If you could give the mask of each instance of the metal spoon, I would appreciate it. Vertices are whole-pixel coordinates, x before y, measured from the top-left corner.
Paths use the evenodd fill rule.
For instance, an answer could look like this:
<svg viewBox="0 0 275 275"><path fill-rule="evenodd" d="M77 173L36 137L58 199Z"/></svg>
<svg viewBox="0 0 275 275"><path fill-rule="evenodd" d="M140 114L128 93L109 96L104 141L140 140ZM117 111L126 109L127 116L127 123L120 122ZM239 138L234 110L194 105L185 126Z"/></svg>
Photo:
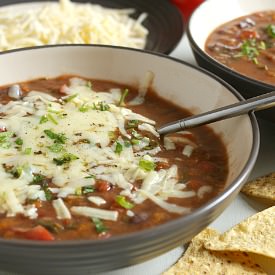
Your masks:
<svg viewBox="0 0 275 275"><path fill-rule="evenodd" d="M210 111L183 119L166 124L162 126L157 130L160 135L164 135L170 133L176 132L181 130L188 129L203 125L222 120L230 118L244 114L246 114L252 111L256 111L266 109L275 106L275 91L271 91L273 92L268 93L255 97L233 104L226 106Z"/></svg>

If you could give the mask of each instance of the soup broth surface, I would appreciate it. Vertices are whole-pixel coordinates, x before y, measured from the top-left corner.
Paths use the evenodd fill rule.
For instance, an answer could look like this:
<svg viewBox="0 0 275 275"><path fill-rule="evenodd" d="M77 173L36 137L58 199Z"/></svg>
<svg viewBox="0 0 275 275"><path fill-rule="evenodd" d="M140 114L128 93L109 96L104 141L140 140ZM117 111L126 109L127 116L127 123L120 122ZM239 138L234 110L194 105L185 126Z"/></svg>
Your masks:
<svg viewBox="0 0 275 275"><path fill-rule="evenodd" d="M56 240L89 239L108 238L112 236L138 231L164 223L184 215L206 203L223 189L228 173L228 164L226 150L220 138L209 128L205 126L160 138L156 131L157 126L191 115L189 111L182 109L161 98L152 90L148 91L143 101L139 98L137 89L109 81L89 80L73 76L63 76L52 79L37 79L0 88L0 171L1 175L0 192L0 237L11 239Z"/></svg>
<svg viewBox="0 0 275 275"><path fill-rule="evenodd" d="M270 84L275 85L275 13L274 9L269 11L258 12L235 19L220 26L211 33L206 42L205 47L205 51L212 57L226 66L248 77Z"/></svg>

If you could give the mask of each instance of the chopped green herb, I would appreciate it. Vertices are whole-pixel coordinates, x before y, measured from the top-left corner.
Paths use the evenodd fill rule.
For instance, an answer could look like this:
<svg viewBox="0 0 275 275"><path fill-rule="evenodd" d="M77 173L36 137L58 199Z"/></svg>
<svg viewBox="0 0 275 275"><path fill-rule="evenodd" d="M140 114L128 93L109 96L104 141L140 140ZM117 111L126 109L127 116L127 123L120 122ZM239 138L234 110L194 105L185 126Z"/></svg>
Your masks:
<svg viewBox="0 0 275 275"><path fill-rule="evenodd" d="M53 194L50 190L48 186L43 186L43 188L42 188L45 194L45 197L47 201L49 201L53 200Z"/></svg>
<svg viewBox="0 0 275 275"><path fill-rule="evenodd" d="M142 149L149 150L150 150L155 148L160 145L159 144L157 141L149 139L149 144Z"/></svg>
<svg viewBox="0 0 275 275"><path fill-rule="evenodd" d="M267 47L266 43L264 41L260 41L258 44L258 49L263 50L265 50Z"/></svg>
<svg viewBox="0 0 275 275"><path fill-rule="evenodd" d="M77 92L76 94L74 94L64 98L62 99L66 102L70 102L71 101L78 96Z"/></svg>
<svg viewBox="0 0 275 275"><path fill-rule="evenodd" d="M23 171L23 167L21 166L16 166L18 167L13 166L9 166L3 165L4 168L6 173L10 173L13 177L18 178L20 177Z"/></svg>
<svg viewBox="0 0 275 275"><path fill-rule="evenodd" d="M93 178L93 179L97 178L94 176L96 175L90 174L84 178L88 179Z"/></svg>
<svg viewBox="0 0 275 275"><path fill-rule="evenodd" d="M119 101L118 106L125 106L126 104L125 103L125 99L127 96L129 92L129 91L126 87L126 90L125 88L121 96Z"/></svg>
<svg viewBox="0 0 275 275"><path fill-rule="evenodd" d="M88 86L86 87L92 88L92 84L91 81L88 81L86 85Z"/></svg>
<svg viewBox="0 0 275 275"><path fill-rule="evenodd" d="M59 143L55 143L52 145L47 147L51 152L58 153L63 151L64 149L63 145Z"/></svg>
<svg viewBox="0 0 275 275"><path fill-rule="evenodd" d="M30 155L32 151L32 148L25 148L24 153L26 155Z"/></svg>
<svg viewBox="0 0 275 275"><path fill-rule="evenodd" d="M133 145L138 145L140 142L140 140L136 139L132 139L131 142Z"/></svg>
<svg viewBox="0 0 275 275"><path fill-rule="evenodd" d="M47 122L48 122L48 118L47 115L42 115L44 116L41 116L39 123L39 124L43 124Z"/></svg>
<svg viewBox="0 0 275 275"><path fill-rule="evenodd" d="M54 140L54 141L58 143L65 144L65 142L67 139L67 137L62 133L57 134L53 132L50 130L46 129L45 131L44 129L44 132L49 138Z"/></svg>
<svg viewBox="0 0 275 275"><path fill-rule="evenodd" d="M95 187L91 185L87 185L89 186L85 186L76 188L75 192L75 196L76 195L80 196L83 195L90 193L93 193L95 191Z"/></svg>
<svg viewBox="0 0 275 275"><path fill-rule="evenodd" d="M129 120L127 123L127 127L128 129L133 128L134 128L138 127L139 121L137 120Z"/></svg>
<svg viewBox="0 0 275 275"><path fill-rule="evenodd" d="M154 170L156 168L156 164L152 161L147 160L143 159L142 158L139 162L139 167L144 170L149 172L150 171Z"/></svg>
<svg viewBox="0 0 275 275"><path fill-rule="evenodd" d="M139 134L136 130L133 129L131 133L134 138L137 139L142 139L143 137L143 136Z"/></svg>
<svg viewBox="0 0 275 275"><path fill-rule="evenodd" d="M4 132L0 132L0 147L5 148L3 149L7 149L10 148L12 144L11 145L10 139L13 135L13 133L8 131Z"/></svg>
<svg viewBox="0 0 275 275"><path fill-rule="evenodd" d="M84 195L89 193L93 193L95 191L95 187L91 185L87 185L89 186L83 186L82 189L82 194L84 194Z"/></svg>
<svg viewBox="0 0 275 275"><path fill-rule="evenodd" d="M55 118L50 114L48 114L47 116L50 121L56 125L59 123L55 120Z"/></svg>
<svg viewBox="0 0 275 275"><path fill-rule="evenodd" d="M117 197L116 195L116 199L115 199L117 203L121 206L126 209L130 209L134 207L134 206L135 205L130 202L126 200L125 196L118 195Z"/></svg>
<svg viewBox="0 0 275 275"><path fill-rule="evenodd" d="M108 231L108 229L104 224L99 218L92 218L93 224L94 222L95 228L97 233L103 233Z"/></svg>
<svg viewBox="0 0 275 275"><path fill-rule="evenodd" d="M43 175L41 174L33 174L33 179L31 183L32 184L39 184L47 178Z"/></svg>
<svg viewBox="0 0 275 275"><path fill-rule="evenodd" d="M85 103L79 108L80 113L81 112L88 112L91 108L92 110L92 107Z"/></svg>
<svg viewBox="0 0 275 275"><path fill-rule="evenodd" d="M104 103L105 102L98 102L97 104L93 103L92 109L95 110L103 111L107 111L111 108L110 107L109 105Z"/></svg>
<svg viewBox="0 0 275 275"><path fill-rule="evenodd" d="M62 114L62 110L57 110L49 109L48 107L47 111L50 113L53 113L57 115L61 115Z"/></svg>
<svg viewBox="0 0 275 275"><path fill-rule="evenodd" d="M16 178L19 178L22 174L23 172L23 168L21 166L17 166L19 167L15 167L12 171L12 175Z"/></svg>
<svg viewBox="0 0 275 275"><path fill-rule="evenodd" d="M271 38L275 38L275 25L274 24L270 24L266 27L266 31L269 37Z"/></svg>
<svg viewBox="0 0 275 275"><path fill-rule="evenodd" d="M60 166L66 163L68 163L74 160L79 159L76 155L70 153L66 153L60 158L54 158L53 160L57 166Z"/></svg>
<svg viewBox="0 0 275 275"><path fill-rule="evenodd" d="M253 63L257 65L259 64L258 59L256 57L252 59Z"/></svg>
<svg viewBox="0 0 275 275"><path fill-rule="evenodd" d="M49 188L48 183L45 179L47 178L44 175L40 174L34 174L33 177L33 179L31 183L33 185L40 185L42 190L44 191L45 197L47 201L49 201L53 200L53 194Z"/></svg>
<svg viewBox="0 0 275 275"><path fill-rule="evenodd" d="M123 148L122 144L118 142L116 142L115 153L120 154L122 152Z"/></svg>
<svg viewBox="0 0 275 275"><path fill-rule="evenodd" d="M17 138L15 141L16 144L20 146L23 145L23 141L22 138Z"/></svg>
<svg viewBox="0 0 275 275"><path fill-rule="evenodd" d="M124 142L124 146L127 148L129 148L131 146L131 142L129 140L125 140Z"/></svg>
<svg viewBox="0 0 275 275"><path fill-rule="evenodd" d="M257 44L255 39L251 39L244 41L241 47L241 51L243 56L247 56L251 61L259 55L259 52L257 48Z"/></svg>

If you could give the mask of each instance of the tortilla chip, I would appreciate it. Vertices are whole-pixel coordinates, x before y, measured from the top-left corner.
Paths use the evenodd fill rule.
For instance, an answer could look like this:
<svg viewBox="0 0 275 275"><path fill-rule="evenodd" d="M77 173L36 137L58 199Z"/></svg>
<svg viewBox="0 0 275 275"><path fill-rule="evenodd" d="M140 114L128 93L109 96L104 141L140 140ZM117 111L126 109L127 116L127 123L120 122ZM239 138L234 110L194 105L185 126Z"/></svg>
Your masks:
<svg viewBox="0 0 275 275"><path fill-rule="evenodd" d="M184 255L175 265L165 272L164 271L163 275L201 275L205 274L218 275L247 275L251 274L255 275L262 274L266 274L258 265L254 263L246 253L238 252L231 252L209 251L204 248L204 242L213 238L217 238L219 235L219 233L213 229L207 228L194 238L191 243Z"/></svg>
<svg viewBox="0 0 275 275"><path fill-rule="evenodd" d="M242 222L232 228L228 231L205 242L205 247L208 249L218 251L237 251L257 254L272 258L274 261L274 267L275 265L275 206L273 206L248 218Z"/></svg>
<svg viewBox="0 0 275 275"><path fill-rule="evenodd" d="M257 254L252 253L248 253L249 256L252 260L254 262L260 266L267 274L271 275L275 275L275 262L273 258L267 257Z"/></svg>
<svg viewBox="0 0 275 275"><path fill-rule="evenodd" d="M241 191L245 194L249 196L250 196L263 200L263 202L273 205L275 205L275 172L262 177L256 179L245 184Z"/></svg>

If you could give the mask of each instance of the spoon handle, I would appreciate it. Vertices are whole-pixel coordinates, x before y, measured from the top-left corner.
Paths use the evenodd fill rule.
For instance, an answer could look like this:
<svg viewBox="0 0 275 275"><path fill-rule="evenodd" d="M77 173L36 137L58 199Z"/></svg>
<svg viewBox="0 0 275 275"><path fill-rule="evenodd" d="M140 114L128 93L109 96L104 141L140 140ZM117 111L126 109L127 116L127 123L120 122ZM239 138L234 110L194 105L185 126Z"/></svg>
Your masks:
<svg viewBox="0 0 275 275"><path fill-rule="evenodd" d="M251 111L256 111L266 109L275 106L275 91L271 91L273 92L268 93L242 101L207 112L189 117L163 125L158 130L158 134L163 135L175 132L186 129L192 128L206 124L230 118L244 114L246 114Z"/></svg>

